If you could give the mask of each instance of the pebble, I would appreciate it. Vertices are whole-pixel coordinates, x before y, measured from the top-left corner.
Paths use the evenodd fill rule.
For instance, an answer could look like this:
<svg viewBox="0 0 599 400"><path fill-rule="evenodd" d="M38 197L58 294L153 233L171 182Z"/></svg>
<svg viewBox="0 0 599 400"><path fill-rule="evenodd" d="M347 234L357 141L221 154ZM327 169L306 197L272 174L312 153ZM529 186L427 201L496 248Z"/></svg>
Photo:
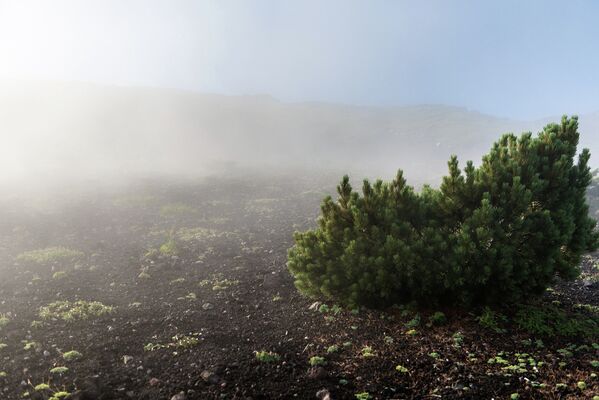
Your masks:
<svg viewBox="0 0 599 400"><path fill-rule="evenodd" d="M316 398L320 399L321 400L332 400L330 396L330 393L328 389L324 388L323 388L316 393Z"/></svg>
<svg viewBox="0 0 599 400"><path fill-rule="evenodd" d="M186 400L186 396L185 392L182 391L177 394L173 395L170 400Z"/></svg>
<svg viewBox="0 0 599 400"><path fill-rule="evenodd" d="M220 378L214 373L210 371L206 370L205 370L201 372L200 376L202 379L204 381L211 384L215 384L219 382Z"/></svg>
<svg viewBox="0 0 599 400"><path fill-rule="evenodd" d="M157 386L160 382L161 381L157 378L154 377L149 380L149 385L152 386Z"/></svg>
<svg viewBox="0 0 599 400"><path fill-rule="evenodd" d="M214 308L213 304L209 303L205 303L202 305L202 309L205 310L210 310Z"/></svg>

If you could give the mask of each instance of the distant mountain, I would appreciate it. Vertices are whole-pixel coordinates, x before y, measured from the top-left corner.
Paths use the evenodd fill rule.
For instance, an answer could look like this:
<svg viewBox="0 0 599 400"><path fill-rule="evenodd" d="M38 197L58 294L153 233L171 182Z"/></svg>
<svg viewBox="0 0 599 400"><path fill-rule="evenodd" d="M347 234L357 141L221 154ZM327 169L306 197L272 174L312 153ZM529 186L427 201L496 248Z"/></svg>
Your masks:
<svg viewBox="0 0 599 400"><path fill-rule="evenodd" d="M242 168L254 167L278 170L288 167L322 171L331 169L388 177L401 167L411 182L437 182L445 170L449 154L458 154L463 163L469 158L478 161L500 134L507 132L539 131L546 122L559 121L559 116L540 121L515 121L491 116L461 108L431 105L381 108L315 103L284 103L267 96L227 96L162 89L104 86L80 83L36 82L2 82L0 86L0 170L15 176L25 176L32 173L47 177L67 175L123 175L153 173L205 173L227 166ZM583 141L596 156L592 163L599 166L599 113L580 116Z"/></svg>

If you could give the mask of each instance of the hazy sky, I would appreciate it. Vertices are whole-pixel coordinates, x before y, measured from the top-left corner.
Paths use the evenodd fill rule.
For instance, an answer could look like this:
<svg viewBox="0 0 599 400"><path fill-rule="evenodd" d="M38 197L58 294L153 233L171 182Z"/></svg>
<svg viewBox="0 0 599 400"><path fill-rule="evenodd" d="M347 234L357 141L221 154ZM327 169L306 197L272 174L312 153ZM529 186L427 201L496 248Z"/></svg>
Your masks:
<svg viewBox="0 0 599 400"><path fill-rule="evenodd" d="M320 101L377 105L444 104L462 106L496 115L527 119L566 113L585 113L599 110L599 1L421 1L348 1L316 0L276 1L86 0L0 0L0 78L32 78L78 80L115 84L182 88L197 91L230 94L268 94L285 101Z"/></svg>

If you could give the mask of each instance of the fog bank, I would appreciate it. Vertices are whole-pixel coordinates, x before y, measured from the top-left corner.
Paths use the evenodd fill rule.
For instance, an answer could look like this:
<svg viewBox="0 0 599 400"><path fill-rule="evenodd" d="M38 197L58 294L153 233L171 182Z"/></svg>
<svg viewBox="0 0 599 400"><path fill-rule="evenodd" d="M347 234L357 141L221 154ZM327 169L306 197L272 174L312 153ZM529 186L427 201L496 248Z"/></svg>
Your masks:
<svg viewBox="0 0 599 400"><path fill-rule="evenodd" d="M255 170L278 172L287 169L311 171L345 171L356 174L390 176L401 167L410 181L436 183L445 172L450 154L458 154L463 163L468 159L478 160L503 132L539 131L546 122L559 121L559 116L538 121L516 121L498 118L461 108L433 105L387 108L362 107L319 103L284 103L267 96L227 96L163 89L105 86L82 83L0 81L0 180L4 182L43 182L79 180L112 181L127 178L154 176L195 177L224 172ZM599 113L581 116L582 144L592 149L594 166L599 155Z"/></svg>

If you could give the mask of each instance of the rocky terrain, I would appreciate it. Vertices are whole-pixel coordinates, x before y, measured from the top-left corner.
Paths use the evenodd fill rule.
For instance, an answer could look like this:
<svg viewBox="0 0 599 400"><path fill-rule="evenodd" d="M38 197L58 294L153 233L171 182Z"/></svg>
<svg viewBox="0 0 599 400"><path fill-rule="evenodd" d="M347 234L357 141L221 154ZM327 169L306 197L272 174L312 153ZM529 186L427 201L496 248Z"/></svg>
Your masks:
<svg viewBox="0 0 599 400"><path fill-rule="evenodd" d="M241 178L208 178L198 182L145 182L114 190L99 190L72 199L66 191L59 200L41 204L7 196L0 206L0 395L2 399L292 399L460 399L598 399L599 387L599 256L586 255L579 280L557 283L543 297L517 309L464 311L442 308L421 311L406 304L385 310L347 309L302 297L295 289L285 265L293 231L313 227L320 199L334 187L329 181L302 178L245 177Z"/></svg>

